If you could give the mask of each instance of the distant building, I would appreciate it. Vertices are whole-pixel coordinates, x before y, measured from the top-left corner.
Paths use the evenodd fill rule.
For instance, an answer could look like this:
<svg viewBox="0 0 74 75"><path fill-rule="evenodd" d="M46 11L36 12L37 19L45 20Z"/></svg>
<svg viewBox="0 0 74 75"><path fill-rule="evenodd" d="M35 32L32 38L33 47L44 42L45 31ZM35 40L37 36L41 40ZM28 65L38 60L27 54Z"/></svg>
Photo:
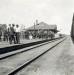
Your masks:
<svg viewBox="0 0 74 75"><path fill-rule="evenodd" d="M31 35L35 38L39 37L40 38L47 38L53 36L51 35L55 36L55 33L59 32L57 30L57 25L49 25L46 23L42 22L38 23L37 21L36 26L34 23L34 26L32 26L26 29L25 34L25 36L27 36Z"/></svg>

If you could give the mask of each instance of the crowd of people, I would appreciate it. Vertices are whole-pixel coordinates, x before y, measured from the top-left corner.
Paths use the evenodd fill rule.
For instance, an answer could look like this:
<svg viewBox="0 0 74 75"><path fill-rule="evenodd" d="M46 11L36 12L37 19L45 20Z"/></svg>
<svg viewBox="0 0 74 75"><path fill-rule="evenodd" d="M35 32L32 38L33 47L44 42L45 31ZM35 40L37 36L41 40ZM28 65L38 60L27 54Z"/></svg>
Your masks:
<svg viewBox="0 0 74 75"><path fill-rule="evenodd" d="M17 25L11 24L13 25L9 24L9 26L5 31L4 29L3 36L4 36L3 39L4 41L8 41L11 45L13 43L16 44L20 44L20 28L18 24ZM1 40L2 32L0 30L0 42Z"/></svg>
<svg viewBox="0 0 74 75"><path fill-rule="evenodd" d="M55 36L54 32L50 31L48 32L44 30L42 31L36 32L38 31L32 30L34 31L27 30L23 32L21 32L20 27L18 24L9 24L8 28L3 27L6 29L3 30L3 34L0 28L0 42L1 40L9 42L10 44L14 43L15 44L20 44L20 38L23 39L31 39L29 40L37 38L40 39L40 38L45 39L50 39L48 38L53 39Z"/></svg>

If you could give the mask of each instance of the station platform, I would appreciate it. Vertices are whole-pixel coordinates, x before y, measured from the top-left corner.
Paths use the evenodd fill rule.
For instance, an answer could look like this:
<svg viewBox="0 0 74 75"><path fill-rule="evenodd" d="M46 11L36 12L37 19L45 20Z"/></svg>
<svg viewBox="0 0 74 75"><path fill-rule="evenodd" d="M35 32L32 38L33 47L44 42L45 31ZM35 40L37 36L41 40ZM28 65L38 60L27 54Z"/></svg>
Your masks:
<svg viewBox="0 0 74 75"><path fill-rule="evenodd" d="M30 39L32 40L26 39L21 39L20 42L20 44L23 44L32 42L41 41L43 39ZM17 44L13 44L15 43L9 44L9 42L5 41L1 41L0 44L0 48L9 47L7 46L19 45Z"/></svg>

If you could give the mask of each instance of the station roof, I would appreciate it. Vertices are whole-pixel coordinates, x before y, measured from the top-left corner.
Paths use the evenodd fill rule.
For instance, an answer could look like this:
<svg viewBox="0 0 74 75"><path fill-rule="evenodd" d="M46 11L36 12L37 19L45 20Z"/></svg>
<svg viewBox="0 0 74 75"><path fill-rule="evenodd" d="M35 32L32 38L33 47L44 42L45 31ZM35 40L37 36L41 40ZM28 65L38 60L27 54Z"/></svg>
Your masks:
<svg viewBox="0 0 74 75"><path fill-rule="evenodd" d="M42 29L46 29L53 30L57 30L57 25L48 25L47 23L41 22L39 23L34 26L34 25L28 28L27 30L33 30L36 29L34 30Z"/></svg>

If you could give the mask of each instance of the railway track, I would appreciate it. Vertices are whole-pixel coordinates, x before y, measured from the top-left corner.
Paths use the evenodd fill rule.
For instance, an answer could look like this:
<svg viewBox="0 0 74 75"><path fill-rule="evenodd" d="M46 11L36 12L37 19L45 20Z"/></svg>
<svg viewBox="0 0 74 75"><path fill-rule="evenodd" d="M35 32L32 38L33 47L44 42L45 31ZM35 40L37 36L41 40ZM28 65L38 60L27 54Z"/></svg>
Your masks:
<svg viewBox="0 0 74 75"><path fill-rule="evenodd" d="M9 52L8 52L0 55L0 60L7 58L11 56L13 56L17 54L19 54L23 52L29 51L30 50L44 45L55 41L59 39L60 39L62 38L57 38L49 41L45 41L47 42L37 44L26 48L20 49L20 48L16 51L17 50ZM9 46L9 48L10 48L10 47Z"/></svg>
<svg viewBox="0 0 74 75"><path fill-rule="evenodd" d="M16 51L20 49L26 48L32 46L43 43L50 41L51 41L51 39L46 39L48 40L43 40L34 42L23 44L21 44L10 46L2 48L0 48L0 54L4 54L9 52ZM59 39L61 38L56 38L52 39L52 40Z"/></svg>
<svg viewBox="0 0 74 75"><path fill-rule="evenodd" d="M53 46L52 46L49 48L49 45L48 45L48 49L47 48L45 50L40 50L39 52L38 47L36 51L35 50L33 50L34 52L31 55L34 54L32 57L28 57L28 59L24 63L21 64L14 69L8 71L8 73L6 73L5 75L15 75L16 73L25 67L28 66L28 65L49 51L50 50L66 39L66 38L63 38L56 42L55 44L53 43ZM29 55L28 56L30 55L30 52L28 51L29 52ZM38 52L37 54L36 52ZM3 61L1 61L2 63ZM5 59L7 61L7 60ZM15 63L15 62L13 61ZM42 46L43 47L43 46ZM46 47L46 46L45 46ZM11 59L11 58L10 58ZM5 62L5 61L4 61ZM2 75L2 74L1 74ZM4 75L4 74L3 74Z"/></svg>

